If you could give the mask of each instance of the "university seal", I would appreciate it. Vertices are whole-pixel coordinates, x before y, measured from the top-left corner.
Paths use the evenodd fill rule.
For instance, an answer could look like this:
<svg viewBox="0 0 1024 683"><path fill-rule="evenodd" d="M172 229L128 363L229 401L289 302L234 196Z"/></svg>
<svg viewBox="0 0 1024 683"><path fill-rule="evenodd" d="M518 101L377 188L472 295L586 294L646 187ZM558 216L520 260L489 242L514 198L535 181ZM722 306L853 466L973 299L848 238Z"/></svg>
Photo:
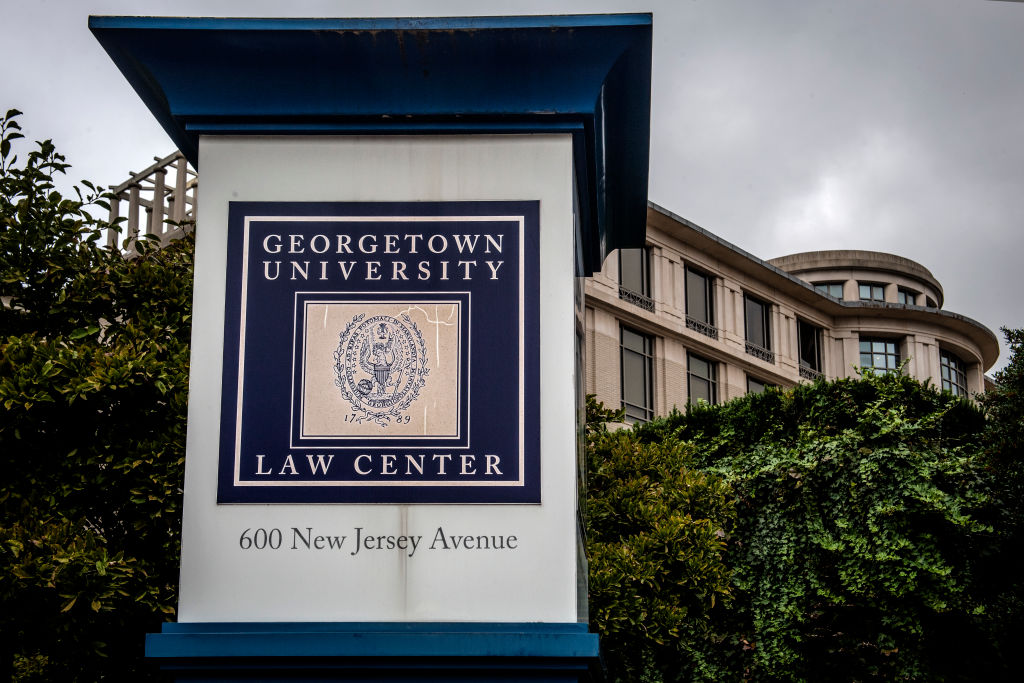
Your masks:
<svg viewBox="0 0 1024 683"><path fill-rule="evenodd" d="M339 335L339 345L334 355L336 376L335 383L351 407L357 422L372 422L383 428L390 424L407 424L411 417L404 412L416 400L428 374L426 347L421 333L406 313L397 318L387 315L370 315L362 313L355 316Z"/></svg>

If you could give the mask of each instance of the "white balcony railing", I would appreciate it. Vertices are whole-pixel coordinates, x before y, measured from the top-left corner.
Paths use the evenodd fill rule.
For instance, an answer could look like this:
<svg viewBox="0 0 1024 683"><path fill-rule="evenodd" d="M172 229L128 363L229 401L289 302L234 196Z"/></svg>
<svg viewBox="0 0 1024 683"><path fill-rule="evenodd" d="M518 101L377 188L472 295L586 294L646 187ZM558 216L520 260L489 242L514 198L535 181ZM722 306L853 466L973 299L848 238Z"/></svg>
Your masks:
<svg viewBox="0 0 1024 683"><path fill-rule="evenodd" d="M156 235L162 246L179 237L194 226L197 189L197 175L180 152L176 151L163 158L155 158L154 164L140 172L131 172L128 180L121 184L110 188L114 198L111 202L109 218L111 222L121 217L125 218L117 230L108 230L107 247L119 247L128 252L134 252L136 241L143 235Z"/></svg>

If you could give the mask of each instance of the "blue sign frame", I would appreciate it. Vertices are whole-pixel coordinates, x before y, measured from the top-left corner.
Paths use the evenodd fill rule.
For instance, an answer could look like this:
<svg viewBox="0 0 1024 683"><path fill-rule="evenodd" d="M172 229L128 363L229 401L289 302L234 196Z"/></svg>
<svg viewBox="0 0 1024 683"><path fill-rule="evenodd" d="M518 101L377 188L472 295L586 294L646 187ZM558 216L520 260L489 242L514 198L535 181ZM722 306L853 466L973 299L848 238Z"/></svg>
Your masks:
<svg viewBox="0 0 1024 683"><path fill-rule="evenodd" d="M540 503L539 362L539 201L473 201L465 202L230 202L218 497L218 503Z"/></svg>

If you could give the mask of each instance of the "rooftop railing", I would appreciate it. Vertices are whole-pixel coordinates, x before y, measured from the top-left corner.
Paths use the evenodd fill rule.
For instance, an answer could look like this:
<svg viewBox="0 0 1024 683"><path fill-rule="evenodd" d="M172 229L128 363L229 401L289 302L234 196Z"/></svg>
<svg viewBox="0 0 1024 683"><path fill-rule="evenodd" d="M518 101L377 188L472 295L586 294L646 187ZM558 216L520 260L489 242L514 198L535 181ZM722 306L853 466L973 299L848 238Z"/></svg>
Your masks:
<svg viewBox="0 0 1024 683"><path fill-rule="evenodd" d="M111 200L109 219L112 223L121 217L125 218L116 229L109 230L107 236L107 247L118 247L128 252L136 251L135 245L140 236L154 235L162 246L180 237L194 227L196 200L198 181L196 172L188 166L188 162L180 151L175 152L163 158L154 157L155 163L140 172L131 172L128 180L121 184L110 188L115 199Z"/></svg>

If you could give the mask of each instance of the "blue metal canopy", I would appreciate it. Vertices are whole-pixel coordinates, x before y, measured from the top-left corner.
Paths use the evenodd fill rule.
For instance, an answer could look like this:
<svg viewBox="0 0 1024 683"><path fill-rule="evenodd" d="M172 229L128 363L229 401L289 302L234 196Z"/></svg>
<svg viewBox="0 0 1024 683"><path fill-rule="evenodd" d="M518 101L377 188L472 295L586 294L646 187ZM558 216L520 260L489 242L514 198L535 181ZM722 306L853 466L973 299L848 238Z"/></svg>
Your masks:
<svg viewBox="0 0 1024 683"><path fill-rule="evenodd" d="M650 14L542 16L412 19L230 19L133 17L90 17L90 29L186 157L196 166L200 134L417 134L566 132L573 136L585 272L597 270L611 249L644 245L649 153L652 19Z"/></svg>

